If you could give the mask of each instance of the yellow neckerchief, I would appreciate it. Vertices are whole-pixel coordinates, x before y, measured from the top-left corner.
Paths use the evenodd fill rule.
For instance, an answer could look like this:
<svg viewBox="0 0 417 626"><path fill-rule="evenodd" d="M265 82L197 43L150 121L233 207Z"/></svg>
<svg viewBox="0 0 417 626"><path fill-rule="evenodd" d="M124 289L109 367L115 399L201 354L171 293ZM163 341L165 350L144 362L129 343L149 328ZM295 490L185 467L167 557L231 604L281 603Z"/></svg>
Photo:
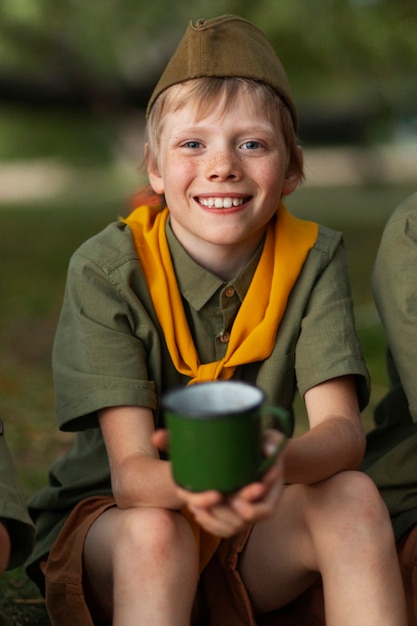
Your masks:
<svg viewBox="0 0 417 626"><path fill-rule="evenodd" d="M140 206L124 220L132 231L135 245L151 295L152 301L165 338L172 361L177 371L191 378L190 383L219 379L229 379L240 364L262 361L269 357L273 349L279 324L285 311L289 295L297 279L308 253L317 239L318 224L293 217L281 202L274 220L268 226L264 248L252 281L233 324L226 355L219 361L206 364L201 364L193 341L184 310L166 238L165 228L169 209L161 210L147 206Z"/></svg>

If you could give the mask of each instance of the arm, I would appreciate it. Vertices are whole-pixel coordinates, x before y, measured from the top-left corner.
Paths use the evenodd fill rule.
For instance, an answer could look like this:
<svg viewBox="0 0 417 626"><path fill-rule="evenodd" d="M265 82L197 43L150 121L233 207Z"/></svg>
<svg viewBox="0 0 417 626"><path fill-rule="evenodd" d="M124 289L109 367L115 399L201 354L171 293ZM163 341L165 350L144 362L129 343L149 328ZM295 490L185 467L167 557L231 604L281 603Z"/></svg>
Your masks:
<svg viewBox="0 0 417 626"><path fill-rule="evenodd" d="M176 495L173 481L171 477L169 463L160 460L157 450L150 440L154 429L152 410L146 408L129 406L105 408L99 412L99 421L109 458L113 491L117 504L122 508L128 508L136 506L160 506L177 510L182 504Z"/></svg>
<svg viewBox="0 0 417 626"><path fill-rule="evenodd" d="M120 508L128 508L140 506L154 506L176 510L185 505L184 491L179 489L172 478L170 463L166 461L160 460L157 449L153 443L154 425L152 411L143 407L127 406L105 408L99 412L99 421L109 458L113 492L117 503ZM221 496L215 492L209 492L206 497L207 503L212 504L220 500Z"/></svg>
<svg viewBox="0 0 417 626"><path fill-rule="evenodd" d="M340 471L357 468L361 462L365 449L365 437L361 422L355 386L354 376L344 376L327 381L312 388L305 393L305 401L311 430L289 441L285 453L285 481L291 483L311 484L326 478Z"/></svg>

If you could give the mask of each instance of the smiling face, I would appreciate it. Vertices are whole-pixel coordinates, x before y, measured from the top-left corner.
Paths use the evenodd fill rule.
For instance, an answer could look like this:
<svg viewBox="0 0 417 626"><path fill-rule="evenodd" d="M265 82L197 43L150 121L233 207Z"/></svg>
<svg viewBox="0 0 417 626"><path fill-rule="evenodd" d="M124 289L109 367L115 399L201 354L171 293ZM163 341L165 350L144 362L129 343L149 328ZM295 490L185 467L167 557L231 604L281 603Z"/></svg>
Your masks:
<svg viewBox="0 0 417 626"><path fill-rule="evenodd" d="M271 218L275 213L282 196L291 194L299 182L299 172L289 165L289 154L280 124L268 115L265 107L259 107L248 90L241 87L233 102L225 104L225 93L208 111L200 112L192 97L186 97L191 84L171 87L171 103L164 116L160 132L157 158L148 160L149 181L157 194L164 194L170 211L172 228L177 238L192 257L203 266L227 277L247 262L259 243ZM177 99L181 106L172 106Z"/></svg>

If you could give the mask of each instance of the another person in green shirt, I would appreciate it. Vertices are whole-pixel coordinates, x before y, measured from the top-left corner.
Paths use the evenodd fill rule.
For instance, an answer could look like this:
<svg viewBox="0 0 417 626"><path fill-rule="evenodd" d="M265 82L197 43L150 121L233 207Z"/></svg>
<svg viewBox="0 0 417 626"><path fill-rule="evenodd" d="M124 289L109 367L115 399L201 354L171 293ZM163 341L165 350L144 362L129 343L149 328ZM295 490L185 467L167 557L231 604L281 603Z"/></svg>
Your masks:
<svg viewBox="0 0 417 626"><path fill-rule="evenodd" d="M11 570L23 564L30 554L33 548L34 534L34 526L28 512L16 471L5 437L3 421L0 419L0 575L7 570ZM0 625L8 624L7 618L0 612Z"/></svg>
<svg viewBox="0 0 417 626"><path fill-rule="evenodd" d="M417 625L417 395L417 194L413 194L399 205L386 224L380 244L373 272L372 282L375 301L386 335L388 347L387 361L390 387L388 392L378 405L375 412L375 429L369 432L367 450L363 468L376 482L391 514L406 591L409 626Z"/></svg>
<svg viewBox="0 0 417 626"><path fill-rule="evenodd" d="M0 419L0 574L7 570L11 570L23 564L30 554L33 548L34 526L28 513L27 507L23 497L21 488L13 461L5 437L3 423Z"/></svg>
<svg viewBox="0 0 417 626"><path fill-rule="evenodd" d="M402 626L407 622L390 518L373 482L358 470L366 444L359 411L368 400L368 375L354 325L348 275L341 235L317 224L296 219L286 209L282 199L293 192L303 177L302 153L296 141L297 112L283 67L261 30L236 15L192 22L154 90L147 111L146 164L150 183L162 207L140 206L125 220L113 224L82 246L72 258L54 349L54 375L60 428L78 432L73 449L50 470L50 485L32 498L29 506L37 527L37 543L27 569L46 594L46 601L53 625L184 626L204 617L213 626L252 626L291 602L322 577L327 625ZM167 390L193 382L233 377L260 386L269 401L291 410L297 388L305 401L311 429L289 441L284 454L262 479L227 497L215 491L194 494L176 486L163 451L167 443L158 401Z"/></svg>

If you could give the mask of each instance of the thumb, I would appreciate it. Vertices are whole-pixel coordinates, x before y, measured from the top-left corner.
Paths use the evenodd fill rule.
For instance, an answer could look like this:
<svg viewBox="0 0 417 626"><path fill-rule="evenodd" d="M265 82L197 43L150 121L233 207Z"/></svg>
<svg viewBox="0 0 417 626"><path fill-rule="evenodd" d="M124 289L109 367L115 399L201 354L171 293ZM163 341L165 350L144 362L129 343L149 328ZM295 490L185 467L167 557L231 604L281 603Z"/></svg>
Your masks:
<svg viewBox="0 0 417 626"><path fill-rule="evenodd" d="M151 439L153 444L160 450L164 452L167 452L169 448L169 442L168 431L165 429L157 429L152 435Z"/></svg>

